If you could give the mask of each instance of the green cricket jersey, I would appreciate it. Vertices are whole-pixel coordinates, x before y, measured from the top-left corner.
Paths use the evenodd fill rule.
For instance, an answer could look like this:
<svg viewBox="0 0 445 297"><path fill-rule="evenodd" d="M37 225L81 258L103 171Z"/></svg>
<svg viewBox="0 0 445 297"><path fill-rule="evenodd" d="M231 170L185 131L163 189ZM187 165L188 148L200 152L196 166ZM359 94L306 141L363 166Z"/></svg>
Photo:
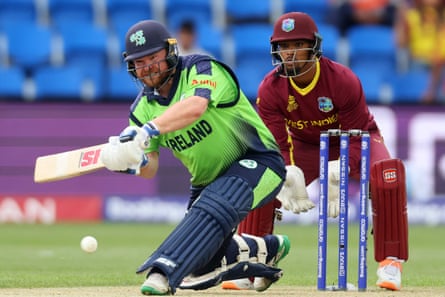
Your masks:
<svg viewBox="0 0 445 297"><path fill-rule="evenodd" d="M208 109L201 117L192 124L182 129L153 138L146 152L159 151L160 146L169 148L177 158L181 161L191 174L191 182L193 186L205 186L211 182L228 168L234 162L242 158L247 154L256 154L279 153L278 147L273 136L264 124L246 97L240 90L236 79L228 67L206 56L195 55L180 57L169 98L164 98L154 94L152 90L145 90L141 92L131 107L130 120L130 125L142 125L159 116L170 106L179 101L194 95L209 99Z"/></svg>

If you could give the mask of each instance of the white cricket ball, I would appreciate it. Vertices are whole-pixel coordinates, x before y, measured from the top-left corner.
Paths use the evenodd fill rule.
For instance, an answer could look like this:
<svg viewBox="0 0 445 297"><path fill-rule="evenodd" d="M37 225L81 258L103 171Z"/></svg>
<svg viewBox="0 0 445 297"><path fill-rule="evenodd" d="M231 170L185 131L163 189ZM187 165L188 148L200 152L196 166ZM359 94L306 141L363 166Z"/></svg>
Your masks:
<svg viewBox="0 0 445 297"><path fill-rule="evenodd" d="M92 253L96 251L98 246L98 243L96 239L92 236L87 236L83 237L80 243L81 249L86 252L88 253Z"/></svg>

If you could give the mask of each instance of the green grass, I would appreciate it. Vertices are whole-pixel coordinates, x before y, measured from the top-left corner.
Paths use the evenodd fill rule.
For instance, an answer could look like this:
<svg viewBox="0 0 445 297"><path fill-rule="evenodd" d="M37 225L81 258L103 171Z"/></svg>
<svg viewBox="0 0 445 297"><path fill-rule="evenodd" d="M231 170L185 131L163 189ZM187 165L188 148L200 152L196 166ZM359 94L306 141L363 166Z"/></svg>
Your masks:
<svg viewBox="0 0 445 297"><path fill-rule="evenodd" d="M162 241L174 227L170 225L142 224L107 224L6 225L0 225L0 288L68 287L79 286L139 286L143 277L135 274L135 270ZM414 286L431 287L444 285L443 278L445 274L445 261L443 227L432 227L412 226L410 230L410 259L404 267L403 281L405 286ZM289 235L292 243L291 251L286 259L279 263L285 273L283 278L277 285L316 286L317 238L317 226L282 225L278 224L275 232ZM337 250L335 246L337 231L331 224L329 231L330 250L329 248L328 284L336 281ZM349 281L355 283L357 271L357 229L354 225L350 230ZM80 239L86 235L93 235L98 239L99 247L97 253L87 254L80 250ZM370 236L369 261L369 284L373 285L375 278L376 264L373 259L372 235Z"/></svg>

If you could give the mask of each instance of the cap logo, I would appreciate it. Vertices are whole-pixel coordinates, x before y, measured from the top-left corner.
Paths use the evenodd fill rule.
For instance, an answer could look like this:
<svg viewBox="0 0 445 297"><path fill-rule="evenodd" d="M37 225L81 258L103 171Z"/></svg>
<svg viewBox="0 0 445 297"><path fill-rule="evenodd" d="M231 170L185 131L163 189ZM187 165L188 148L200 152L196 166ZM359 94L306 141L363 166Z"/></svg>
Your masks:
<svg viewBox="0 0 445 297"><path fill-rule="evenodd" d="M282 26L281 27L283 31L288 32L292 31L295 27L295 20L290 18L286 19L285 18L282 22Z"/></svg>
<svg viewBox="0 0 445 297"><path fill-rule="evenodd" d="M146 43L146 39L144 35L142 30L138 30L130 36L130 41L135 43L136 46L140 46L145 44Z"/></svg>

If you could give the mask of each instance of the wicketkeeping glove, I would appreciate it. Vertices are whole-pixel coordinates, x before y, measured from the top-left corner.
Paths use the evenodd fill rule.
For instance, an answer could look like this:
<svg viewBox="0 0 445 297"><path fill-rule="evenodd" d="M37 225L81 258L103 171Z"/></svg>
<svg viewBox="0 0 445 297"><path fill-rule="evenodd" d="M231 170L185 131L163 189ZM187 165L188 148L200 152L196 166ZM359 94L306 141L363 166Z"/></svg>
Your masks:
<svg viewBox="0 0 445 297"><path fill-rule="evenodd" d="M339 160L333 160L328 162L328 208L327 212L329 217L336 218L339 214L339 185L340 175ZM349 174L349 167L348 172Z"/></svg>
<svg viewBox="0 0 445 297"><path fill-rule="evenodd" d="M289 165L285 167L287 170L286 179L281 190L277 196L277 199L281 202L284 209L289 210L297 214L301 212L306 212L311 209L315 207L314 203L310 200L306 188L304 175L302 171L299 167L293 165Z"/></svg>

